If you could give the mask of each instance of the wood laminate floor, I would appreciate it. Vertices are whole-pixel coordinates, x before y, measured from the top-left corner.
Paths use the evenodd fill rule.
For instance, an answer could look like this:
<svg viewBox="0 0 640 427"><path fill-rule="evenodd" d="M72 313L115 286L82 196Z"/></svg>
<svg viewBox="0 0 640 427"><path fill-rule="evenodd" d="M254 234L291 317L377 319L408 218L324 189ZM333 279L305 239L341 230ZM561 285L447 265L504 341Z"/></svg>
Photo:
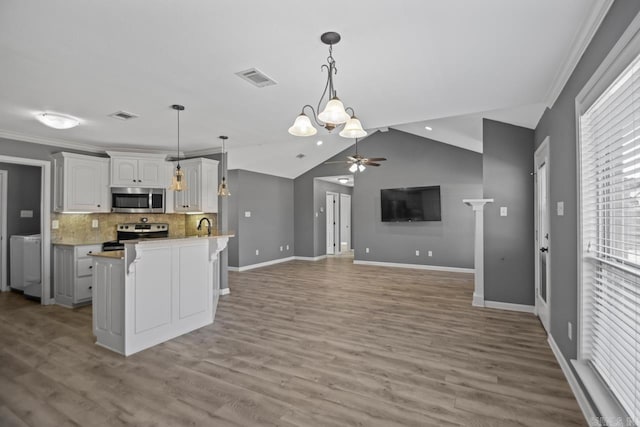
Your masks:
<svg viewBox="0 0 640 427"><path fill-rule="evenodd" d="M296 261L230 275L231 294L220 299L215 324L126 358L92 344L91 307L71 310L55 306L43 307L10 293L0 294L0 426L187 426L243 426L260 425L299 426L577 426L586 424L568 385L547 344L544 331L534 315L471 307L472 275L353 265L350 258L334 258L317 262Z"/></svg>

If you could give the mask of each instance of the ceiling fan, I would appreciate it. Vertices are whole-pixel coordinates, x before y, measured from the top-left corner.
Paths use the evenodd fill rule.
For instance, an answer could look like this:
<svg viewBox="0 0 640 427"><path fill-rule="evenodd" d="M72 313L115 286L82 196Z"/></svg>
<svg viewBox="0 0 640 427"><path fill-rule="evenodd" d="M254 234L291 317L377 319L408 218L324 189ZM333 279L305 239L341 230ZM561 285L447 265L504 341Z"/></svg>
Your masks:
<svg viewBox="0 0 640 427"><path fill-rule="evenodd" d="M365 170L367 166L380 166L379 162L388 160L385 158L367 158L359 154L358 153L357 142L358 144L358 140L356 137L355 142L355 154L351 156L347 156L347 161L335 161L325 162L325 164L343 163L345 162L351 165L349 168L350 172L354 173L357 171L361 172Z"/></svg>

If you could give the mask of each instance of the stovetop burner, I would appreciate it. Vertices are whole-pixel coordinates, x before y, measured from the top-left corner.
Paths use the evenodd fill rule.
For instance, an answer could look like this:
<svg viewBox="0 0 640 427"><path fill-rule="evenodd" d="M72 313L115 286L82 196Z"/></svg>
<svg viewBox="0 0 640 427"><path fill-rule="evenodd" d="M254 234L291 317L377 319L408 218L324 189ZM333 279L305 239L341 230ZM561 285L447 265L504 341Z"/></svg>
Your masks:
<svg viewBox="0 0 640 427"><path fill-rule="evenodd" d="M137 239L160 238L164 238L168 237L169 224L165 223L126 223L116 225L117 233L117 240L106 242L103 243L103 251L111 251L122 250L124 249L124 245L123 241Z"/></svg>

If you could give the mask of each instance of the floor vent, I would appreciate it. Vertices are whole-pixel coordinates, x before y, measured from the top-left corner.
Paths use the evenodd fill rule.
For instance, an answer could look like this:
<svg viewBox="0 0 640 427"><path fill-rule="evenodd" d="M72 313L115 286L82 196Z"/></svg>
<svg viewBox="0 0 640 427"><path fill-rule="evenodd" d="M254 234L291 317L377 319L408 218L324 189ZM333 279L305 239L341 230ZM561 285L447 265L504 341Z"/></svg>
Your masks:
<svg viewBox="0 0 640 427"><path fill-rule="evenodd" d="M248 82L257 87L260 88L277 84L277 82L272 79L259 70L255 68L251 68L246 70L235 73L237 75Z"/></svg>
<svg viewBox="0 0 640 427"><path fill-rule="evenodd" d="M120 120L127 120L134 119L139 117L139 115L124 111L118 111L111 114L109 114L109 116Z"/></svg>

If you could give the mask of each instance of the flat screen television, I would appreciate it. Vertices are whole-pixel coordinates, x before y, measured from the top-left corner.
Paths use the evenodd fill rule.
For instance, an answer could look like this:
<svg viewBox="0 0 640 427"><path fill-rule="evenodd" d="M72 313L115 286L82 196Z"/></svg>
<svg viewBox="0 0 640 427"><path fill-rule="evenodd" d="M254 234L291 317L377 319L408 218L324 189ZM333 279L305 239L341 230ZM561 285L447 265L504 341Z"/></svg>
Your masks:
<svg viewBox="0 0 640 427"><path fill-rule="evenodd" d="M430 186L428 187L420 187L385 189L381 189L381 220L384 222L406 222L429 221L441 221L441 209L440 186Z"/></svg>

